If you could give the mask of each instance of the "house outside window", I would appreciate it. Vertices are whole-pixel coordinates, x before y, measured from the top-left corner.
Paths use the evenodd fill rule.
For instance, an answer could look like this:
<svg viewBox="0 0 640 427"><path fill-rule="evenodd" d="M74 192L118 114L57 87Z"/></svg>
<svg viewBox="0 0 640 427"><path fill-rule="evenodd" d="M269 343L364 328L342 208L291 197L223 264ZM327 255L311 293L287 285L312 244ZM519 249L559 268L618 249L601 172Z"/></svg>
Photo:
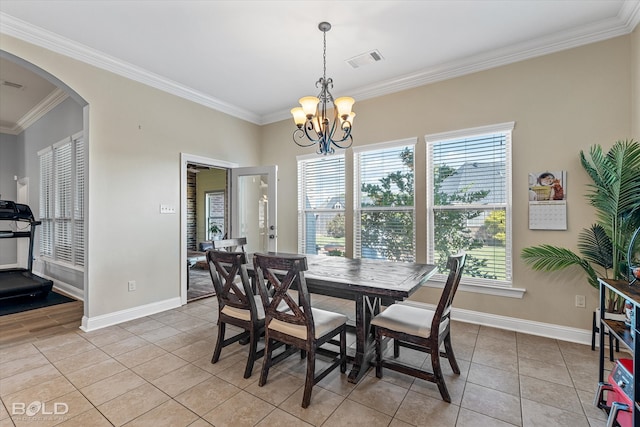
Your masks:
<svg viewBox="0 0 640 427"><path fill-rule="evenodd" d="M402 140L354 148L354 257L359 258L382 259L405 262L415 262L415 251L414 154L417 137Z"/></svg>
<svg viewBox="0 0 640 427"><path fill-rule="evenodd" d="M341 153L328 156L297 156L298 176L298 253L313 254L335 256L345 256L345 158Z"/></svg>
<svg viewBox="0 0 640 427"><path fill-rule="evenodd" d="M86 166L84 152L85 148L83 136L80 132L38 152L40 173L40 190L39 217L42 223L39 231L40 243L40 255L50 260L77 267L83 267L85 262L85 254L84 205Z"/></svg>
<svg viewBox="0 0 640 427"><path fill-rule="evenodd" d="M470 284L511 286L512 277L511 210L511 135L514 122L425 136L427 147L427 262L437 264L440 271L446 271L446 258L462 249L468 253L462 283ZM444 280L444 276L434 278Z"/></svg>

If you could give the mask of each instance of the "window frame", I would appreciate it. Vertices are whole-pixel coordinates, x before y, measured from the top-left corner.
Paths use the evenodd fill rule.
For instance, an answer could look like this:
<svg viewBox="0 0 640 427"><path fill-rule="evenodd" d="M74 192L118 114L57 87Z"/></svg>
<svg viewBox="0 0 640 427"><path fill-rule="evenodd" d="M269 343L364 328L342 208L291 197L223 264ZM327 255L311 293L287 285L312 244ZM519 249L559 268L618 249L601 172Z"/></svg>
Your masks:
<svg viewBox="0 0 640 427"><path fill-rule="evenodd" d="M416 161L415 157L418 138L415 137L401 139L355 147L353 147L353 237L353 253L354 258L362 258L362 240L360 232L361 228L361 216L363 212L382 212L386 211L403 212L411 212L413 217L413 259L416 260L417 252L417 246L416 223L417 216L416 203ZM361 157L363 153L378 151L409 146L413 146L414 176L413 201L413 206L381 207L362 207L361 186L362 186L361 173Z"/></svg>
<svg viewBox="0 0 640 427"><path fill-rule="evenodd" d="M478 208L483 209L494 207L504 208L506 214L505 269L505 280L491 279L463 276L461 280L461 290L468 290L472 288L480 289L485 288L480 292L500 295L521 297L524 290L513 288L513 263L512 204L512 158L513 130L515 126L515 121L497 124L425 135L426 151L426 198L427 262L434 263L434 198L433 191L434 185L432 157L432 149L434 144L460 139L468 139L477 138L491 134L505 134L505 204L477 205L472 204L462 206L458 209ZM446 274L440 272L430 279L436 282L446 282ZM499 290L511 288L517 293L511 296L508 292L504 294Z"/></svg>

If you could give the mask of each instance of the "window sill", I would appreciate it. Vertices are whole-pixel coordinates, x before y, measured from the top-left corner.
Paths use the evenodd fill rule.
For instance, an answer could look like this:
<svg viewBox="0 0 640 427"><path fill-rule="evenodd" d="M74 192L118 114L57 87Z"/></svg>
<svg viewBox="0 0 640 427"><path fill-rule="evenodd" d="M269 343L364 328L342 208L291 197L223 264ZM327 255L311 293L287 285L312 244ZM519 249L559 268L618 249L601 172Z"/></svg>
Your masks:
<svg viewBox="0 0 640 427"><path fill-rule="evenodd" d="M79 272L84 273L84 268L79 266L77 266L67 263L49 258L47 257L42 256L37 258L35 260L44 264L53 265L67 269Z"/></svg>
<svg viewBox="0 0 640 427"><path fill-rule="evenodd" d="M460 283L458 290L459 291L484 294L505 297L522 299L526 289L501 286L484 285L474 284L468 284ZM423 286L442 289L445 286L443 282L429 281Z"/></svg>

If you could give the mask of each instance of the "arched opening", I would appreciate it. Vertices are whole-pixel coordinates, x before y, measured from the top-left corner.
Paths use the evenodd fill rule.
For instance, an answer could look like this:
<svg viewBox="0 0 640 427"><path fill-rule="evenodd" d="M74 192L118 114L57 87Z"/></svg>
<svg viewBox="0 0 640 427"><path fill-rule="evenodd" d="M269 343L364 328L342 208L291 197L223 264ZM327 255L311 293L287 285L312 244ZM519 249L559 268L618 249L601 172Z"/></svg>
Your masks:
<svg viewBox="0 0 640 427"><path fill-rule="evenodd" d="M55 287L84 302L84 317L88 315L88 255L90 244L87 233L89 220L88 210L89 202L88 182L89 137L88 127L89 113L89 103L75 91L55 76L35 65L6 51L0 50L0 60L8 61L40 77L55 87L56 99L50 99L50 105L23 122L28 124L19 127L14 140L17 146L14 162L18 165L11 177L16 183L16 191L11 196L30 206L37 219L39 219L41 197L42 177L40 170L42 164L39 153L58 146L63 138L68 138L75 145L74 139L82 139L82 149L73 151L75 165L81 164L84 169L82 173L82 196L76 185L73 191L74 200L73 214L77 224L73 230L74 248L76 259L71 265L42 255L39 229L35 240L34 261L34 272L53 280ZM77 211L82 211L81 220L77 220ZM53 245L57 244L59 233L52 241ZM18 263L24 262L24 256L18 256ZM22 248L17 246L16 253ZM79 176L74 169L74 176Z"/></svg>

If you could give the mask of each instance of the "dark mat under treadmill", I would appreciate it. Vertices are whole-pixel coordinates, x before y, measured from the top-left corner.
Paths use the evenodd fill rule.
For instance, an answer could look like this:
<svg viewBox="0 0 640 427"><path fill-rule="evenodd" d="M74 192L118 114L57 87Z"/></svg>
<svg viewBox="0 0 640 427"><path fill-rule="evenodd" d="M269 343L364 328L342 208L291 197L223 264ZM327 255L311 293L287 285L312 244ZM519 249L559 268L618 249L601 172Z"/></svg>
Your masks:
<svg viewBox="0 0 640 427"><path fill-rule="evenodd" d="M0 300L0 316L12 314L45 307L76 301L76 300L57 293L54 291L50 291L45 298L36 298L28 296L22 297L17 297L8 299Z"/></svg>

